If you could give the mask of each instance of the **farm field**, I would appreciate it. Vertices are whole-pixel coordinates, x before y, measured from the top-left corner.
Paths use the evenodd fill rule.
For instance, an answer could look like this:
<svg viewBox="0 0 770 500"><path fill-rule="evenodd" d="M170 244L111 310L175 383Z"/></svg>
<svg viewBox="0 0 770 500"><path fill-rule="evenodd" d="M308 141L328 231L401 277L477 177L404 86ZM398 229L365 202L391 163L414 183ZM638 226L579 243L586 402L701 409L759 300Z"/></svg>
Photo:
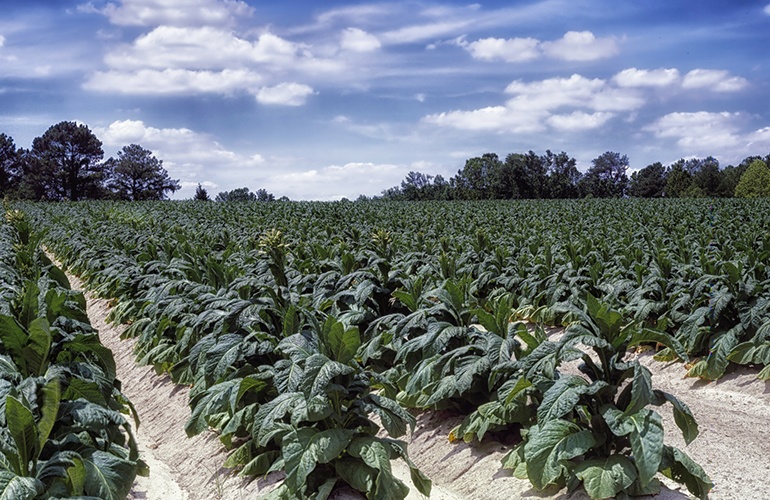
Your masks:
<svg viewBox="0 0 770 500"><path fill-rule="evenodd" d="M44 245L97 296L111 300L110 320L128 325L122 336L133 338L138 361L190 388L188 435L200 435L212 428L231 452L223 464L253 477L284 470L287 480L271 495L324 497L344 482L374 498L401 498L413 484L427 494L431 482L408 457L403 438L419 418L420 427L434 415L453 415L456 428L444 429L460 451L506 439L499 476L527 477L533 489L583 488L594 498L657 492L662 475L674 479L693 495L705 498L712 486L704 458L690 459L687 443L699 443L697 419L715 426L710 416L695 415L686 404L698 379L751 385L753 398L761 402L770 368L770 315L768 309L769 205L757 200L588 200L563 202L365 203L130 203L18 204L33 226L45 230ZM685 384L657 384L660 367L696 377ZM405 458L410 475L403 482L392 473L389 461ZM655 361L638 350L659 349ZM567 327L551 335L552 327Z"/></svg>

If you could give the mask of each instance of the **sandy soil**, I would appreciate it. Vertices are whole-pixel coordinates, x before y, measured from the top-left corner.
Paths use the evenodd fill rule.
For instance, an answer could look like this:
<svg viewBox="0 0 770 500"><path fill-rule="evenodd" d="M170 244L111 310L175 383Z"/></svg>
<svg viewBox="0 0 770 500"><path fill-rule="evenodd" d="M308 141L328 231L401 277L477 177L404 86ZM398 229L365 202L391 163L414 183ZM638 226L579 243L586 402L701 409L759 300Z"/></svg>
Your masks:
<svg viewBox="0 0 770 500"><path fill-rule="evenodd" d="M104 344L113 350L125 393L133 402L139 413L141 425L137 432L143 457L151 467L151 477L138 479L129 498L174 500L219 499L237 500L258 498L281 480L278 474L251 483L231 474L221 467L226 453L214 434L206 434L187 439L183 426L189 415L186 388L174 385L167 377L156 375L152 368L136 366L132 353L133 340L118 340L122 327L109 324L104 320L109 310L107 302L87 294L89 316ZM654 387L674 393L690 406L700 426L701 434L691 445L686 447L667 407L660 409L665 418L666 442L681 448L704 467L716 485L711 495L712 499L770 499L770 385L756 380L756 370L739 368L717 383L707 383L683 378L685 368L680 364L661 364L653 361L650 355L641 354L641 360L654 371ZM588 497L580 491L570 495L563 491L536 492L526 481L516 479L500 468L500 460L509 448L507 443L490 441L473 445L448 443L448 431L459 422L459 417L441 412L427 412L418 416L418 425L410 440L409 453L415 463L433 480L434 494L430 497L438 500L536 498L581 500ZM684 487L666 481L670 487L654 498L667 500L689 498ZM394 464L394 470L410 485L408 468L403 464ZM352 493L340 492L333 496L337 499L357 498ZM83 289L81 282L70 276L73 288ZM422 498L417 493L409 498Z"/></svg>

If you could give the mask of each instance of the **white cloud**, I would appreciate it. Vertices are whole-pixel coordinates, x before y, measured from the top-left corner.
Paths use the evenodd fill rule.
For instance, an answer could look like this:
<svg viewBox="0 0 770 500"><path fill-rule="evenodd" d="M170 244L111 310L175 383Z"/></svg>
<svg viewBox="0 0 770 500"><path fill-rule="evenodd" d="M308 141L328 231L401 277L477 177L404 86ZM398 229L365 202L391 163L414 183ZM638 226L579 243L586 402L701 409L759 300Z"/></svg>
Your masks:
<svg viewBox="0 0 770 500"><path fill-rule="evenodd" d="M245 155L228 150L211 137L185 128L157 128L146 125L142 120L124 120L114 122L105 128L94 128L95 133L107 147L117 150L128 144L138 144L152 151L155 156L160 159L171 177L180 180L184 188L173 196L177 198L190 198L197 183L214 188L220 186L230 189L242 187L245 179L255 179L264 177L260 168L265 162L260 154ZM212 197L217 193L209 193Z"/></svg>
<svg viewBox="0 0 770 500"><path fill-rule="evenodd" d="M491 61L500 60L507 62L521 62L536 59L541 54L538 49L539 41L533 38L514 38L510 39L492 38L485 38L467 44L465 47L471 54L474 58Z"/></svg>
<svg viewBox="0 0 770 500"><path fill-rule="evenodd" d="M0 47L3 47L5 43L5 37L2 35L0 35Z"/></svg>
<svg viewBox="0 0 770 500"><path fill-rule="evenodd" d="M228 25L236 19L252 15L254 9L244 2L239 0L122 0L119 4L111 2L101 9L94 6L93 1L77 6L81 12L97 12L107 16L112 24L123 26L149 26L170 25L174 26L209 25Z"/></svg>
<svg viewBox="0 0 770 500"><path fill-rule="evenodd" d="M701 156L712 155L718 152L720 157L733 161L752 152L756 153L756 143L763 143L762 147L766 149L770 143L770 134L765 134L762 129L755 132L749 132L742 130L742 125L745 121L745 117L741 113L721 112L717 113L701 111L688 113L683 112L669 113L643 129L652 133L659 138L669 138L674 139L685 155Z"/></svg>
<svg viewBox="0 0 770 500"><path fill-rule="evenodd" d="M93 73L82 86L88 90L114 93L155 95L212 93L230 95L246 89L255 89L265 81L262 75L246 70L198 71L182 69L169 69L163 70L144 69L134 72L112 71Z"/></svg>
<svg viewBox="0 0 770 500"><path fill-rule="evenodd" d="M563 60L574 61L588 61L606 58L617 54L619 50L615 38L596 38L592 32L588 31L579 32L571 31L565 34L560 40L544 42L541 45L543 52L550 57Z"/></svg>
<svg viewBox="0 0 770 500"><path fill-rule="evenodd" d="M723 70L695 69L686 74L682 83L682 87L686 89L707 89L719 92L732 92L741 90L749 84L744 78L730 76L729 71Z"/></svg>
<svg viewBox="0 0 770 500"><path fill-rule="evenodd" d="M609 120L615 116L613 113L605 112L597 112L590 114L580 111L576 111L572 113L560 115L553 115L548 118L547 123L557 130L568 131L588 130L598 128L605 124Z"/></svg>
<svg viewBox="0 0 770 500"><path fill-rule="evenodd" d="M316 59L303 44L294 43L271 33L263 33L254 41L239 37L231 31L215 27L188 27L160 26L137 38L132 44L119 47L107 54L105 61L110 69L90 74L83 86L88 90L129 94L183 94L212 93L226 95L245 93L253 94L258 102L266 104L302 105L313 91L310 86L300 83L289 83L285 81L306 75L316 76L338 71L341 66L337 61Z"/></svg>
<svg viewBox="0 0 770 500"><path fill-rule="evenodd" d="M463 130L478 131L488 131L522 133L536 132L544 129L541 121L543 113L538 114L533 112L521 114L505 106L492 106L469 111L457 110L428 115L422 119L426 123Z"/></svg>
<svg viewBox="0 0 770 500"><path fill-rule="evenodd" d="M531 82L517 80L508 85L504 92L513 95L504 105L494 106L468 111L459 110L430 115L423 118L426 123L466 130L488 130L501 132L528 133L545 130L549 126L561 130L568 130L572 131L597 128L603 125L614 116L613 112L632 111L642 106L645 102L634 89L624 89L611 86L607 81L600 79L589 79L575 73L569 78L554 78ZM571 113L556 113L565 108L573 108Z"/></svg>
<svg viewBox="0 0 770 500"><path fill-rule="evenodd" d="M618 73L613 77L613 81L620 87L664 87L672 85L678 82L680 78L678 69L672 68L662 68L651 70L632 68L628 68Z"/></svg>
<svg viewBox="0 0 770 500"><path fill-rule="evenodd" d="M299 106L305 104L307 97L314 93L313 88L307 85L292 82L290 83L282 83L272 87L265 87L258 90L255 95L257 101L263 104L276 105Z"/></svg>
<svg viewBox="0 0 770 500"><path fill-rule="evenodd" d="M107 54L104 61L110 67L122 70L150 68L165 69L171 68L198 69L223 69L246 65L267 64L282 66L290 66L300 57L302 47L270 33L263 34L254 42L239 37L229 31L212 27L183 27L161 26L137 38L131 46L119 48Z"/></svg>
<svg viewBox="0 0 770 500"><path fill-rule="evenodd" d="M391 186L398 185L411 167L391 164L379 164L364 162L358 162L341 165L333 165L318 169L311 169L303 171L274 175L265 180L264 184L265 188L272 192L280 193L294 199L310 199L333 200L345 197L353 200L361 193L369 196L379 194L384 189Z"/></svg>
<svg viewBox="0 0 770 500"><path fill-rule="evenodd" d="M484 38L468 43L463 35L450 43L464 47L476 59L492 61L523 62L537 59L544 55L556 59L575 61L589 61L609 57L619 52L615 38L605 38L599 39L589 31L577 32L571 31L566 33L561 39L542 42L534 38L513 38L509 39L495 38Z"/></svg>
<svg viewBox="0 0 770 500"><path fill-rule="evenodd" d="M634 90L613 88L604 79L588 79L578 74L574 74L569 78L554 78L527 83L520 80L515 81L508 85L506 92L515 96L508 102L508 106L518 110L548 111L564 107L586 108L599 111L629 111L640 107L645 103Z"/></svg>
<svg viewBox="0 0 770 500"><path fill-rule="evenodd" d="M764 13L768 15L770 15L770 4L768 4L764 9Z"/></svg>
<svg viewBox="0 0 770 500"><path fill-rule="evenodd" d="M354 52L371 52L380 48L381 44L377 37L363 30L356 28L346 28L341 35L340 45L342 49Z"/></svg>

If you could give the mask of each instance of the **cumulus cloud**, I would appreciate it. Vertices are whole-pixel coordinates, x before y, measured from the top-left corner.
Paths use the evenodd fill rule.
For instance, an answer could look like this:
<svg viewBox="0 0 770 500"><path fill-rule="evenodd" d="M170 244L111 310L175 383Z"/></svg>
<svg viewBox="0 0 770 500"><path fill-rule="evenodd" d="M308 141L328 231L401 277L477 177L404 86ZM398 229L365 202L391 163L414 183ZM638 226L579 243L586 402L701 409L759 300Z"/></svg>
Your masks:
<svg viewBox="0 0 770 500"><path fill-rule="evenodd" d="M567 106L579 108L586 107L593 110L604 111L623 111L636 109L642 106L644 101L634 90L613 88L603 79L588 79L577 73L568 78L553 78L539 81L527 82L516 80L507 86L506 92L514 95L507 105L522 110L551 110Z"/></svg>
<svg viewBox="0 0 770 500"><path fill-rule="evenodd" d="M104 57L109 70L93 72L85 81L84 88L88 90L129 94L182 94L213 93L225 95L244 93L255 95L257 102L267 104L303 105L313 90L309 85L285 81L304 75L316 75L337 71L339 62L315 58L304 45L292 42L271 33L263 33L254 40L244 39L228 29L207 26L200 27L159 26L135 39L131 44L118 47Z"/></svg>
<svg viewBox="0 0 770 500"><path fill-rule="evenodd" d="M305 104L307 97L314 93L313 88L307 85L292 82L290 83L282 83L272 87L265 87L258 90L255 95L257 101L263 104L276 105L299 106Z"/></svg>
<svg viewBox="0 0 770 500"><path fill-rule="evenodd" d="M492 61L517 62L523 62L537 59L544 55L556 59L576 61L588 61L610 57L618 52L617 44L614 38L596 38L594 34L589 31L577 32L567 32L560 40L542 42L534 38L484 38L468 43L463 36L452 42L463 47L476 59Z"/></svg>
<svg viewBox="0 0 770 500"><path fill-rule="evenodd" d="M227 30L213 27L182 27L160 26L145 34L140 36L129 46L123 46L107 54L104 62L112 68L124 70L143 68L221 69L252 64L269 64L285 66L292 64L300 56L301 46L269 33L263 34L254 42L239 37Z"/></svg>
<svg viewBox="0 0 770 500"><path fill-rule="evenodd" d="M107 16L111 23L120 26L154 26L165 25L178 26L229 25L234 19L252 15L254 9L245 2L238 0L123 0L119 3L111 2L102 8L98 8L91 2L79 5L77 9L83 12L90 12L99 13Z"/></svg>
<svg viewBox="0 0 770 500"><path fill-rule="evenodd" d="M512 96L504 105L494 106L468 111L459 110L430 115L423 118L423 122L449 127L468 130L488 130L502 132L524 133L541 131L550 126L559 130L577 131L597 128L603 125L614 116L614 112L631 111L644 105L644 99L633 89L624 89L611 86L607 81L600 79L591 79L575 74L568 78L554 78L530 82L515 80L504 91ZM558 112L572 107L572 112Z"/></svg>
<svg viewBox="0 0 770 500"><path fill-rule="evenodd" d="M748 82L744 78L731 76L727 70L695 69L686 74L682 83L682 87L686 89L703 89L712 90L718 92L732 92L741 90L747 86Z"/></svg>
<svg viewBox="0 0 770 500"><path fill-rule="evenodd" d="M632 68L628 68L618 73L613 77L613 81L620 87L664 87L672 85L676 83L680 80L679 71L674 68L662 68L651 70Z"/></svg>
<svg viewBox="0 0 770 500"><path fill-rule="evenodd" d="M520 62L527 61L538 58L540 54L538 49L539 41L533 38L514 38L510 39L492 38L485 38L467 44L466 48L474 58L491 61L499 60L507 62Z"/></svg>
<svg viewBox="0 0 770 500"><path fill-rule="evenodd" d="M742 113L732 112L702 112L679 112L666 114L643 129L661 139L674 139L685 155L704 156L718 151L721 161L736 162L750 154L770 149L770 127L757 130L747 130L745 126L746 118Z"/></svg>
<svg viewBox="0 0 770 500"><path fill-rule="evenodd" d="M558 59L570 61L590 61L610 57L618 53L619 49L615 38L597 38L591 31L581 31L583 32L569 31L560 39L555 41L543 42L541 45L542 49L547 56Z"/></svg>
<svg viewBox="0 0 770 500"><path fill-rule="evenodd" d="M359 194L372 195L379 194L384 187L396 185L404 178L410 167L392 164L378 164L366 162L353 162L342 165L333 165L318 169L312 169L296 172L274 175L266 179L264 185L270 191L280 192L294 199L314 199L333 200L345 197L355 199Z"/></svg>
<svg viewBox="0 0 770 500"><path fill-rule="evenodd" d="M347 28L341 33L340 47L344 50L355 52L371 52L381 48L381 43L377 37L358 28Z"/></svg>

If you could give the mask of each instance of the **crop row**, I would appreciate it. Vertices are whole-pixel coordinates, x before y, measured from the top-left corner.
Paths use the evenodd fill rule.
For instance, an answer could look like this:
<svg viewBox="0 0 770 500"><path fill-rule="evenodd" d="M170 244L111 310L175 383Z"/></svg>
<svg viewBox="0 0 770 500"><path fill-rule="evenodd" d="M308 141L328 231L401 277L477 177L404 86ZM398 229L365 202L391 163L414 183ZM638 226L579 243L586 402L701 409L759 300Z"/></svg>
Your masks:
<svg viewBox="0 0 770 500"><path fill-rule="evenodd" d="M28 220L20 211L7 211L0 225L0 498L19 499L77 497L116 500L126 497L138 472L145 472L146 468L140 460L126 415L133 412L130 403L120 392L120 383L115 377L115 364L111 351L101 344L85 313L85 301L82 293L70 290L67 278L44 254Z"/></svg>
<svg viewBox="0 0 770 500"><path fill-rule="evenodd" d="M213 428L233 451L225 464L251 476L284 469L288 478L275 495L324 497L341 481L375 498L403 497L407 489L390 473L389 458L406 457L406 444L397 440L414 420L405 408L452 408L468 416L451 437L480 440L491 429L520 433L522 439L503 464L538 487L583 485L594 498L656 491L658 471L685 483L695 495L705 497L711 485L704 471L679 450L663 444L662 420L650 407L670 402L686 442L696 437L698 428L684 402L653 388L650 371L625 356L629 346L652 342L667 346L661 357L710 356L695 362L689 374L713 378L723 374L730 360L757 364L765 344L767 292L765 207L756 201L718 201L608 201L504 203L329 203L231 204L185 203L131 204L97 203L20 206L47 231L46 243L66 265L84 277L98 294L117 299L111 318L131 324L125 334L137 337L137 357L191 387L189 434ZM532 324L567 324L566 333L556 342ZM430 484L411 464L413 482L425 493ZM580 375L561 371L563 362L580 360ZM391 438L379 437L372 415L377 415Z"/></svg>

